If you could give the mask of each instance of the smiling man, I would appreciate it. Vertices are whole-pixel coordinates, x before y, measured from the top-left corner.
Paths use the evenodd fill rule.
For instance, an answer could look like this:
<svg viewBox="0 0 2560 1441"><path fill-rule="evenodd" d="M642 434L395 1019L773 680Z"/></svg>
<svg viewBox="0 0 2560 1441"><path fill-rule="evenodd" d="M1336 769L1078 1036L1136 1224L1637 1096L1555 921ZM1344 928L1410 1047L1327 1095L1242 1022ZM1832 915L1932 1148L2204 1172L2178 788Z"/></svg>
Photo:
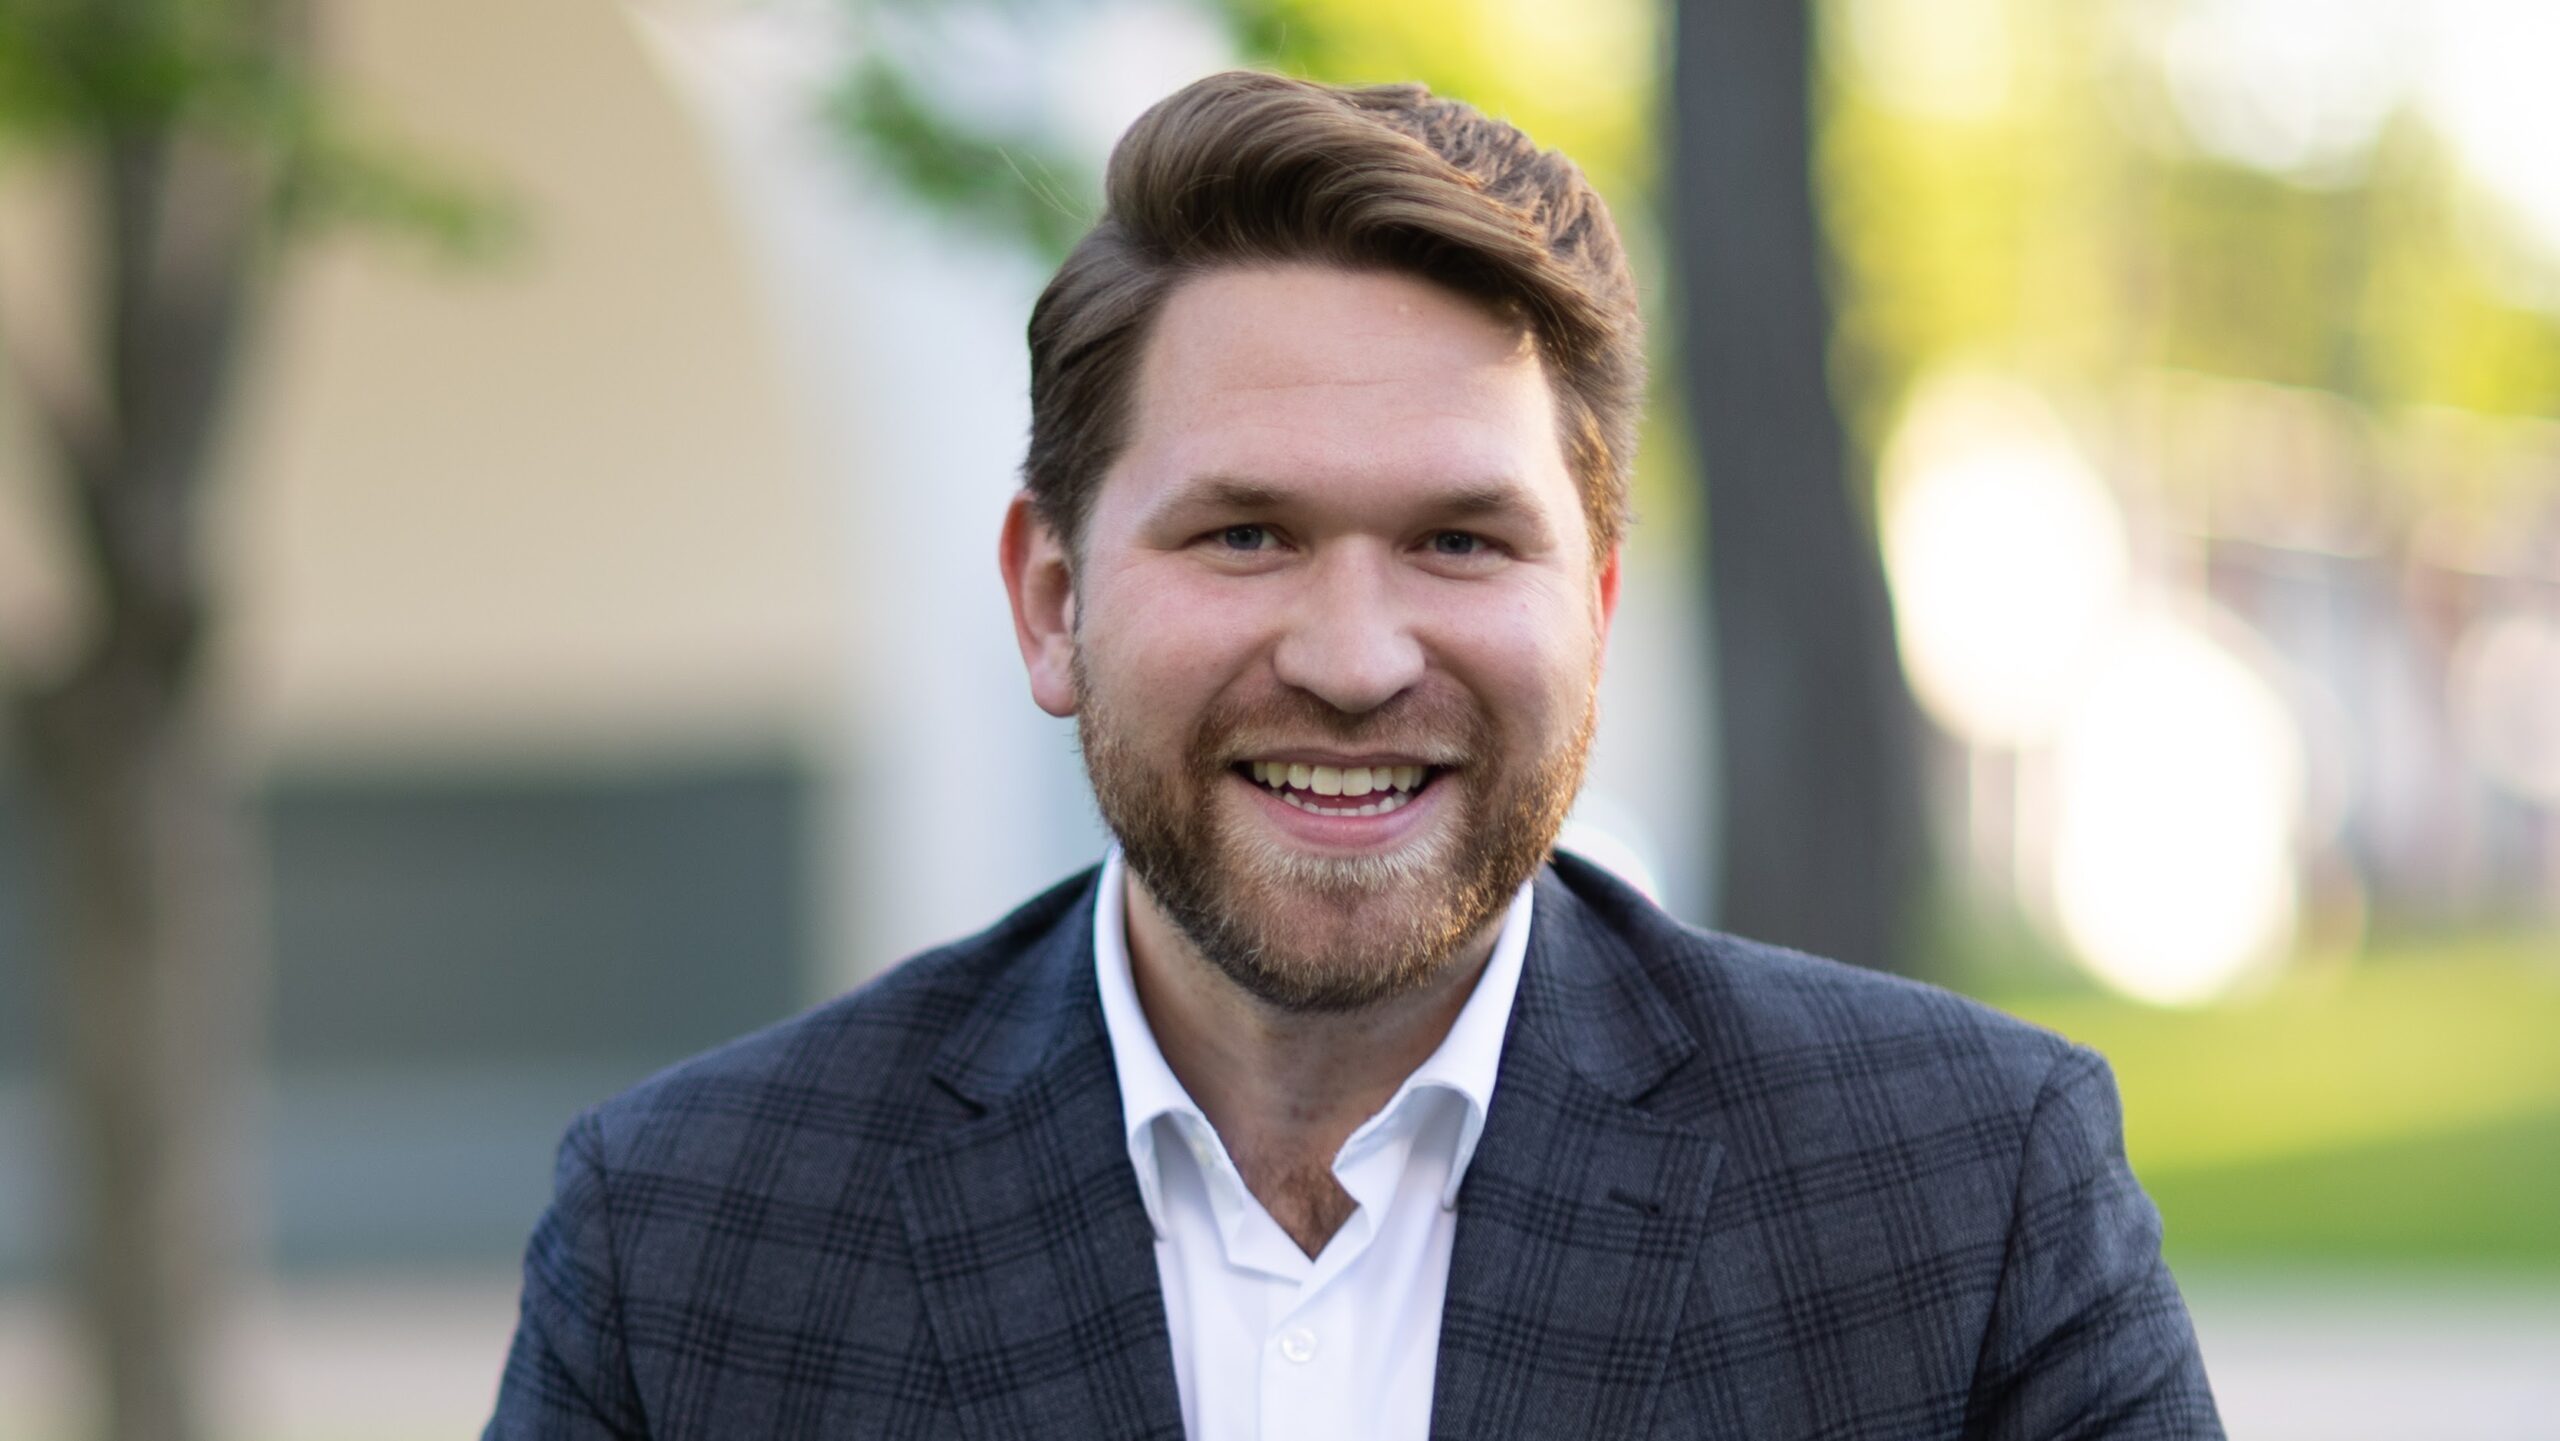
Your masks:
<svg viewBox="0 0 2560 1441"><path fill-rule="evenodd" d="M2194 1437L2220 1434L2184 1310L2158 1255L2158 1220L2124 1165L2112 1082L2096 1057L1945 993L1683 927L1595 868L1550 851L1583 773L1617 578L1642 362L1634 293L1608 214L1570 163L1464 106L1407 86L1348 91L1237 73L1194 84L1142 117L1112 157L1106 210L1033 312L1031 450L999 551L1034 700L1076 724L1114 853L975 938L906 962L865 990L668 1072L579 1118L561 1149L556 1198L528 1249L522 1314L492 1437L1891 1438Z"/></svg>

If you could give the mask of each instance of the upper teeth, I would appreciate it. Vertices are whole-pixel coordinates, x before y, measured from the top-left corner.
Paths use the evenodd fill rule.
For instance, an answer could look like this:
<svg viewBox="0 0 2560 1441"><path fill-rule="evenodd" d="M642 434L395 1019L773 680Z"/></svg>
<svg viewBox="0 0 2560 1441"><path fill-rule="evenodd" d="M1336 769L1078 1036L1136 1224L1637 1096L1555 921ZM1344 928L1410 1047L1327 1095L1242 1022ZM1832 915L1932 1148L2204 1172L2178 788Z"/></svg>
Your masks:
<svg viewBox="0 0 2560 1441"><path fill-rule="evenodd" d="M1253 780L1275 788L1293 788L1324 796L1363 796L1379 790L1413 791L1421 782L1427 768L1419 765L1403 765L1368 767L1342 767L1257 761L1249 765Z"/></svg>

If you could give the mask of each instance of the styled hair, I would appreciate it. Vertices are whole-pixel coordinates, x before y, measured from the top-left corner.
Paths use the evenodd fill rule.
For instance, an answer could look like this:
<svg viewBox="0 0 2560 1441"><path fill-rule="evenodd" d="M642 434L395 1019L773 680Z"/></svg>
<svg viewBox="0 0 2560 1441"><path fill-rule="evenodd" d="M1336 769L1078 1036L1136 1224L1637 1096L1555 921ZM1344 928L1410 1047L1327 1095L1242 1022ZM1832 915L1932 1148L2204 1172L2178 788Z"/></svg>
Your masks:
<svg viewBox="0 0 2560 1441"><path fill-rule="evenodd" d="M1583 500L1596 553L1604 554L1623 534L1643 377L1642 328L1632 277L1607 208L1574 163L1505 123L1413 84L1347 88L1234 70L1196 81L1150 108L1118 142L1107 166L1104 215L1072 250L1037 302L1029 322L1031 429L1024 480L1043 519L1076 553L1101 480L1126 442L1140 360L1164 301L1183 280L1220 268L1302 262L1409 273L1479 300L1529 330L1557 395L1559 437Z"/></svg>

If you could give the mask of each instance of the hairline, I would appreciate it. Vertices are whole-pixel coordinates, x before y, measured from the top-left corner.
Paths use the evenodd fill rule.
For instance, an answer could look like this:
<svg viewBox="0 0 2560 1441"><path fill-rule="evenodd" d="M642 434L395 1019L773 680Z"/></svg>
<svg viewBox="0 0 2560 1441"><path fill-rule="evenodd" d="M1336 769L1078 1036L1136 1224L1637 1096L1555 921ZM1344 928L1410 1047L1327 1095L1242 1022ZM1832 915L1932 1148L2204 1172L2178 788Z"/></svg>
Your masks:
<svg viewBox="0 0 2560 1441"><path fill-rule="evenodd" d="M1102 493L1130 447L1163 317L1183 290L1200 281L1225 274L1310 269L1345 275L1396 275L1419 281L1470 305L1520 334L1538 366L1538 377L1549 398L1557 458L1574 487L1595 566L1622 542L1628 517L1620 515L1612 526L1602 526L1599 478L1583 475L1569 442L1567 422L1576 408L1588 409L1588 403L1561 377L1561 368L1521 296L1479 294L1416 266L1385 258L1339 256L1311 248L1302 253L1248 254L1211 260L1166 262L1159 272L1164 278L1138 322L1134 358L1129 366L1107 459L1095 467L1090 484L1057 498L1080 501L1069 514L1059 514L1048 498L1026 484L1037 517L1059 540L1073 575L1082 574L1085 538ZM1610 508L1624 511L1623 496Z"/></svg>

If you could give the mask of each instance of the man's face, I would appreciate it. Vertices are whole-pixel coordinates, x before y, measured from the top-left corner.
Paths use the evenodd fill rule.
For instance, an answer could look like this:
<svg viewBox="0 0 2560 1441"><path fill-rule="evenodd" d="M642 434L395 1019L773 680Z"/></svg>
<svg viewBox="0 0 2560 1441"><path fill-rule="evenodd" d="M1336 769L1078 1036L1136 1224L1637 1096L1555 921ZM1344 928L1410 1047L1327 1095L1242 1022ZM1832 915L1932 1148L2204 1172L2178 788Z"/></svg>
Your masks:
<svg viewBox="0 0 2560 1441"><path fill-rule="evenodd" d="M1057 714L1074 713L1099 805L1148 896L1199 951L1251 994L1289 1010L1350 1009L1424 985L1491 930L1512 892L1542 861L1581 780L1617 563L1596 564L1585 515L1556 434L1554 396L1527 335L1470 300L1411 276L1297 265L1220 271L1187 282L1168 299L1142 362L1126 449L1101 484L1072 569L1052 539L1008 527L1007 568L1038 699ZM1043 618L1034 562L1042 554L1065 581Z"/></svg>

